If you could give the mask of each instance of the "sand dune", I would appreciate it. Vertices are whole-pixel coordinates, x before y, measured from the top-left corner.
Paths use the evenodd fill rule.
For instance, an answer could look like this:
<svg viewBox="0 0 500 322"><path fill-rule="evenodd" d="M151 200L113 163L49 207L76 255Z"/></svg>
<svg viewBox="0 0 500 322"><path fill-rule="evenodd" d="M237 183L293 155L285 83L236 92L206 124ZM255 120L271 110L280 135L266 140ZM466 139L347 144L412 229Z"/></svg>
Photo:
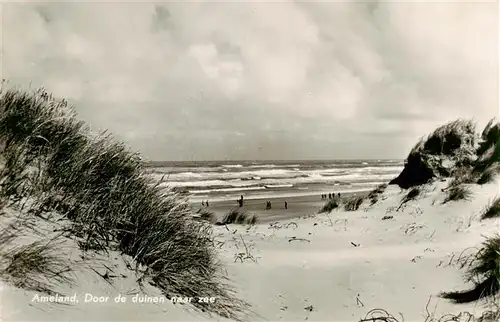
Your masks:
<svg viewBox="0 0 500 322"><path fill-rule="evenodd" d="M357 321L372 308L384 308L390 311L403 313L406 321L421 321L425 319L425 307L430 295L433 310L436 304L436 314L455 313L465 310L480 313L482 308L475 305L455 305L436 297L440 291L463 288L462 274L455 260L465 248L479 245L485 237L499 231L500 220L481 222L470 217L479 214L486 203L499 192L497 183L472 187L476 199L441 205L432 205L433 201L443 199L441 188L447 184L440 181L435 189L422 198L412 202L402 211L390 213L393 219L381 220L387 211L397 206L401 196L399 188L390 188L384 195L386 199L373 206L364 205L356 212L334 211L328 215L311 213L311 217L291 219L280 222L281 228L274 228L269 224L261 224L251 227L228 225L229 232L224 226L215 228L216 241L221 242L220 255L224 260L229 277L235 282L239 296L251 304L256 315L252 319L295 321L307 319L314 321ZM211 319L184 306L170 304L168 300L159 304L114 303L114 299L120 292L132 302L133 294L139 290L136 277L119 254L111 252L104 262L91 258L86 265L104 274L108 265L116 276L110 285L90 269L75 273L79 286L65 288L63 293L79 296L80 303L67 305L31 302L36 293L3 286L2 318L6 321L38 320L107 320L111 321L140 320L197 321ZM85 293L110 297L109 303L84 303ZM235 255L245 251L242 239L257 262L251 259L235 260ZM162 296L152 286L145 286L146 292L151 296ZM304 310L312 304L312 311Z"/></svg>

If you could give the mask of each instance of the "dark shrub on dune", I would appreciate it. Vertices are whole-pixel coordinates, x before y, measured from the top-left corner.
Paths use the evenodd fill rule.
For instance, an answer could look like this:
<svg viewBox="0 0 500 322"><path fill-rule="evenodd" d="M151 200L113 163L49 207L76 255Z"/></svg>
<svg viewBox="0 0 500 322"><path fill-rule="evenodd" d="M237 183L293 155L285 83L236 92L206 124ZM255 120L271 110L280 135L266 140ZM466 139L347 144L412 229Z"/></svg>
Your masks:
<svg viewBox="0 0 500 322"><path fill-rule="evenodd" d="M452 173L454 168L460 165L472 164L476 158L475 149L478 137L475 131L475 124L469 120L458 120L446 124L438 128L431 134L426 139L422 139L411 151L406 160L404 168L400 175L391 181L389 184L395 184L405 189L424 184L429 182L436 177L449 177Z"/></svg>
<svg viewBox="0 0 500 322"><path fill-rule="evenodd" d="M134 258L138 263L147 267L146 279L161 290L167 297L178 296L191 297L204 296L217 297L217 303L192 303L197 309L238 320L243 312L247 312L248 304L235 298L232 289L228 286L220 263L217 259L210 225L196 220L186 200L177 192L160 186L148 173L139 155L130 152L126 146L106 134L94 135L83 122L77 121L75 111L66 102L55 99L43 89L35 92L2 89L0 96L0 140L3 144L1 153L7 165L2 173L0 189L6 198L19 202L19 196L33 199L32 207L42 206L63 209L63 214L73 223L69 230L83 250L91 249L104 251L116 249ZM31 209L35 213L40 213L40 209ZM58 207L63 202L65 207Z"/></svg>
<svg viewBox="0 0 500 322"><path fill-rule="evenodd" d="M496 122L493 118L483 130L477 151L477 159L472 168L470 176L473 178L473 181L479 184L486 184L494 181L496 177L500 172L500 123Z"/></svg>
<svg viewBox="0 0 500 322"><path fill-rule="evenodd" d="M477 155L480 156L484 154L488 149L497 144L500 138L500 123L496 122L495 123L495 119L491 119L484 129L481 134L481 141L479 144L477 151Z"/></svg>
<svg viewBox="0 0 500 322"><path fill-rule="evenodd" d="M396 184L405 189L424 184L429 182L436 178L445 178L452 177L456 183L474 183L483 184L493 182L500 171L500 125L493 118L487 125L480 135L475 132L475 126L473 122L468 120L458 120L441 126L425 139L421 140L412 150L406 160L404 169L399 176L392 180L389 184Z"/></svg>

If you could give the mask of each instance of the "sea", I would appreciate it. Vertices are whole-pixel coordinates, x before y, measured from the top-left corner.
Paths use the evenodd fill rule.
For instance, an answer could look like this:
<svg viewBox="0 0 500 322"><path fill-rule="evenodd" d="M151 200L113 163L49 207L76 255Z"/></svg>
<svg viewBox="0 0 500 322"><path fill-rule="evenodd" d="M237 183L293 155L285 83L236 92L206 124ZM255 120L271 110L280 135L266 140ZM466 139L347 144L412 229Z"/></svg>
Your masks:
<svg viewBox="0 0 500 322"><path fill-rule="evenodd" d="M185 162L166 161L152 162L148 164L150 174L156 179L163 179L161 185L172 187L186 194L191 203L203 200L220 201L237 199L242 195L247 199L276 198L283 198L319 195L326 193L360 192L370 190L381 184L388 182L399 174L403 168L403 160L319 160L297 161L207 161Z"/></svg>

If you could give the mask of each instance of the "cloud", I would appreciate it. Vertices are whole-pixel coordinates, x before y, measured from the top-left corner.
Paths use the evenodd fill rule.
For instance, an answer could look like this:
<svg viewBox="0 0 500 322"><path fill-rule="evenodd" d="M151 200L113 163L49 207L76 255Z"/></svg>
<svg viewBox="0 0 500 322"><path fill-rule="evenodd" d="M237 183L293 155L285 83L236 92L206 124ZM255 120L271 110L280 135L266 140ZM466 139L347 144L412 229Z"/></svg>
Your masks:
<svg viewBox="0 0 500 322"><path fill-rule="evenodd" d="M96 128L109 129L147 157L154 159L359 158L391 158L404 157L417 138L444 122L460 117L474 117L482 123L498 113L498 8L497 2L424 3L402 2L313 2L284 2L270 3L255 2L233 3L216 2L114 3L11 3L2 5L2 76L17 84L42 86L74 103L80 116Z"/></svg>

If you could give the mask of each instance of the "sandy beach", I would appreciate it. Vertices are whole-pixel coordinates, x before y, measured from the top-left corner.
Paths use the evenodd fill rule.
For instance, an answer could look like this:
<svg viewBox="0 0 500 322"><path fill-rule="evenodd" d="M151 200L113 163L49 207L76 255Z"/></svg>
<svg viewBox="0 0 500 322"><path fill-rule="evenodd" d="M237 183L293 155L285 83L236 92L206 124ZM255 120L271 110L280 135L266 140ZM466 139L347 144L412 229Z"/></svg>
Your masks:
<svg viewBox="0 0 500 322"><path fill-rule="evenodd" d="M317 213L329 199L322 199L320 195L289 197L285 198L281 197L274 197L272 194L267 198L244 199L244 206L240 208L236 200L232 201L209 201L209 207L203 207L200 202L192 202L193 209L203 209L213 212L219 218L223 217L229 210L237 208L242 211L251 214L255 214L258 218L260 223L265 223L301 217L307 215ZM360 196L366 196L370 191L348 192L341 194L341 200L355 195ZM266 210L266 201L271 201L272 209ZM288 209L285 209L285 202L287 202Z"/></svg>

